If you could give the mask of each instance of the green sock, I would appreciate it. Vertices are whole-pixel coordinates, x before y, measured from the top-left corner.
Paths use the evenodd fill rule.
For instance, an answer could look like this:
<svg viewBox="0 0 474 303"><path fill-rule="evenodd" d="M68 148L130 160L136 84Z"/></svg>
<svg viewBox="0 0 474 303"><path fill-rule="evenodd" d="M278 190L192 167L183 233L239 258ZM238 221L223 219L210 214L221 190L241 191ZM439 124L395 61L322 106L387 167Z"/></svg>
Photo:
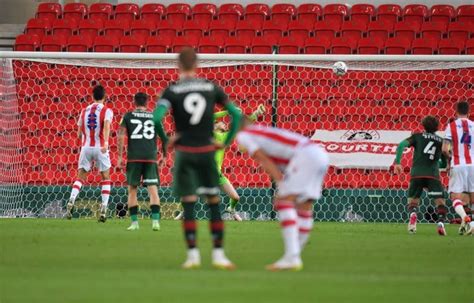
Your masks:
<svg viewBox="0 0 474 303"><path fill-rule="evenodd" d="M233 209L235 209L236 206L239 201L238 199L230 199L230 207Z"/></svg>
<svg viewBox="0 0 474 303"><path fill-rule="evenodd" d="M151 209L151 211L152 215L151 213L152 220L160 220L160 205L151 205L150 207Z"/></svg>
<svg viewBox="0 0 474 303"><path fill-rule="evenodd" d="M130 217L133 223L134 222L138 222L138 206L134 206L129 208Z"/></svg>

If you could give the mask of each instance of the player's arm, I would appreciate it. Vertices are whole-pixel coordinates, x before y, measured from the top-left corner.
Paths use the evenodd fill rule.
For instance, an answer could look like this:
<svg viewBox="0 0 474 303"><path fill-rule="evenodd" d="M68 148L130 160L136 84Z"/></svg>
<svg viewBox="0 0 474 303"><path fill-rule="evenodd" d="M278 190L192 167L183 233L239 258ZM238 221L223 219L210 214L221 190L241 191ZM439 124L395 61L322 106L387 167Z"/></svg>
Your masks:
<svg viewBox="0 0 474 303"><path fill-rule="evenodd" d="M259 118L258 117L264 114L266 109L264 104L260 104L256 107L258 108L249 116L249 118L251 121L255 121Z"/></svg>
<svg viewBox="0 0 474 303"><path fill-rule="evenodd" d="M163 157L166 157L167 155L167 150L168 138L164 130L164 129L163 125L161 121L159 121L158 124L155 124L155 129L162 143L162 149Z"/></svg>
<svg viewBox="0 0 474 303"><path fill-rule="evenodd" d="M167 152L167 145L169 141L164 129L162 122L163 119L171 106L171 104L167 96L167 91L166 89L160 98L157 103L157 107L155 109L153 113L153 119L156 131L162 142L163 156L166 156Z"/></svg>
<svg viewBox="0 0 474 303"><path fill-rule="evenodd" d="M118 135L118 161L117 165L119 168L122 167L123 155L124 146L126 134L126 128L123 124L125 123L123 122L122 122L120 128L119 126Z"/></svg>
<svg viewBox="0 0 474 303"><path fill-rule="evenodd" d="M442 151L443 155L448 159L450 158L451 154L451 148L452 144L451 140L447 139L445 139L443 140Z"/></svg>
<svg viewBox="0 0 474 303"><path fill-rule="evenodd" d="M252 154L252 158L259 162L263 169L269 174L272 179L273 180L278 183L279 182L283 179L283 175L281 171L275 163L260 149L258 149Z"/></svg>
<svg viewBox="0 0 474 303"><path fill-rule="evenodd" d="M215 112L214 115L214 119L218 119L228 116L228 112L226 111L218 111L220 112Z"/></svg>
<svg viewBox="0 0 474 303"><path fill-rule="evenodd" d="M83 113L82 111L77 122L78 129L77 132L78 137L81 141L82 137L82 124L83 122L81 118L82 118L83 114Z"/></svg>
<svg viewBox="0 0 474 303"><path fill-rule="evenodd" d="M104 146L101 147L101 152L104 153L108 150L109 146L109 142L111 125L113 114L111 110L109 109L103 109L106 110L106 115L104 121L103 135L104 141Z"/></svg>
<svg viewBox="0 0 474 303"><path fill-rule="evenodd" d="M403 155L403 153L407 147L411 146L410 140L411 136L410 138L403 140L398 146L396 150L396 155L394 168L394 172L395 174L399 174L403 173L403 168L401 164L401 160Z"/></svg>

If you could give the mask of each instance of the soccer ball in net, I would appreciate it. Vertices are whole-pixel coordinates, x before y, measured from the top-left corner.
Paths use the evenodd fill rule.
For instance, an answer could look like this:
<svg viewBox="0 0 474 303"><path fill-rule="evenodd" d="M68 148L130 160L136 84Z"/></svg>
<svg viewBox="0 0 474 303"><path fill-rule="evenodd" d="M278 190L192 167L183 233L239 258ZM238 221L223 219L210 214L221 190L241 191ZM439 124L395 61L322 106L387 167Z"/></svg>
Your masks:
<svg viewBox="0 0 474 303"><path fill-rule="evenodd" d="M345 75L347 72L347 66L344 62L340 61L339 61L335 63L334 63L333 67L333 71L336 75L341 76Z"/></svg>

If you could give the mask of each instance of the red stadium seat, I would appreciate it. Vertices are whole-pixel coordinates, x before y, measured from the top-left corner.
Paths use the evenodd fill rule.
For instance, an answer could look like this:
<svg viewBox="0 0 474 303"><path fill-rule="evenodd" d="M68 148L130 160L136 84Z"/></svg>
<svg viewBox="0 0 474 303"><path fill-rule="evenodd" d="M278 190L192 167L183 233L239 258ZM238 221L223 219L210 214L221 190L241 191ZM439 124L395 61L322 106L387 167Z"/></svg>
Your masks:
<svg viewBox="0 0 474 303"><path fill-rule="evenodd" d="M142 36L123 36L120 41L119 51L121 52L128 53L141 53L143 50L146 42L146 38Z"/></svg>
<svg viewBox="0 0 474 303"><path fill-rule="evenodd" d="M219 20L212 20L209 25L209 30L210 36L217 37L221 37L225 38L229 36L232 32L234 32L236 24L236 21L230 20L223 20L217 19Z"/></svg>
<svg viewBox="0 0 474 303"><path fill-rule="evenodd" d="M415 22L421 25L427 17L428 15L428 10L427 6L419 4L411 4L413 5L408 5L403 8L402 15L404 21L413 22Z"/></svg>
<svg viewBox="0 0 474 303"><path fill-rule="evenodd" d="M281 38L279 44L279 54L299 54L301 51L304 45L306 38L307 37L295 36L288 36Z"/></svg>
<svg viewBox="0 0 474 303"><path fill-rule="evenodd" d="M448 24L448 36L451 38L466 39L464 40L468 39L472 32L473 33L474 33L474 29L469 23L463 22L453 22Z"/></svg>
<svg viewBox="0 0 474 303"><path fill-rule="evenodd" d="M457 8L457 21L462 22L474 22L474 5L462 5Z"/></svg>
<svg viewBox="0 0 474 303"><path fill-rule="evenodd" d="M104 35L108 36L112 36L119 37L119 38L127 33L129 33L128 32L130 28L130 22L124 19L120 19L118 20L107 20L104 25Z"/></svg>
<svg viewBox="0 0 474 303"><path fill-rule="evenodd" d="M401 15L402 10L400 6L395 4L386 4L378 6L377 11L377 20L383 21L387 23L392 23L392 24L396 23Z"/></svg>
<svg viewBox="0 0 474 303"><path fill-rule="evenodd" d="M431 21L430 22L426 22L422 24L421 31L421 35L423 38L427 38L429 39L433 38L440 39L447 30L447 24L443 22L439 22Z"/></svg>
<svg viewBox="0 0 474 303"><path fill-rule="evenodd" d="M180 21L161 20L158 24L157 29L157 34L160 35L172 36L176 36L182 28L182 22Z"/></svg>
<svg viewBox="0 0 474 303"><path fill-rule="evenodd" d="M279 41L280 37L270 36L256 36L252 41L251 49L251 53L260 54L269 54L273 53L273 48L277 46Z"/></svg>
<svg viewBox="0 0 474 303"><path fill-rule="evenodd" d="M133 36L147 37L153 34L155 30L156 26L156 24L151 17L147 19L135 20L131 22L130 29L130 35Z"/></svg>
<svg viewBox="0 0 474 303"><path fill-rule="evenodd" d="M304 53L307 54L324 54L328 53L329 50L331 45L331 39L327 38L311 37L306 39L304 47Z"/></svg>
<svg viewBox="0 0 474 303"><path fill-rule="evenodd" d="M42 37L50 32L52 25L52 20L48 19L30 19L27 23L25 33L27 34L34 35L32 34L37 35L40 37Z"/></svg>
<svg viewBox="0 0 474 303"><path fill-rule="evenodd" d="M290 36L295 37L301 37L305 38L309 37L309 36L313 29L314 22L308 21L297 20L293 20L292 22L291 20L288 26L288 32Z"/></svg>
<svg viewBox="0 0 474 303"><path fill-rule="evenodd" d="M81 20L79 23L78 27L79 35L84 36L88 36L94 38L99 35L103 28L103 22L99 18L97 19L91 19Z"/></svg>
<svg viewBox="0 0 474 303"><path fill-rule="evenodd" d="M156 23L158 23L161 18L165 13L166 10L164 5L156 3L148 3L146 4L145 4L141 7L140 16L142 20L151 20Z"/></svg>
<svg viewBox="0 0 474 303"><path fill-rule="evenodd" d="M80 3L69 3L64 6L63 17L65 19L73 19L77 21L75 22L78 22L86 17L88 13L88 9L86 4Z"/></svg>
<svg viewBox="0 0 474 303"><path fill-rule="evenodd" d="M68 36L73 35L76 31L78 27L78 22L74 19L56 19L53 24L52 29L52 34L55 35L59 35Z"/></svg>
<svg viewBox="0 0 474 303"><path fill-rule="evenodd" d="M368 4L356 4L351 7L350 17L352 21L365 23L367 25L371 20L374 15L375 9L376 8L372 5Z"/></svg>
<svg viewBox="0 0 474 303"><path fill-rule="evenodd" d="M283 21L278 22L274 20L267 20L263 23L262 30L263 35L268 36L266 37L271 36L281 38L286 31L287 31L288 27L287 23Z"/></svg>
<svg viewBox="0 0 474 303"><path fill-rule="evenodd" d="M323 20L325 21L320 21L315 23L314 26L315 36L317 37L324 38L322 37L330 38L330 39L334 38L339 31L340 29L340 23L329 21Z"/></svg>
<svg viewBox="0 0 474 303"><path fill-rule="evenodd" d="M435 5L431 7L430 14L430 20L436 22L443 22L446 24L450 22L454 17L455 15L455 11L453 6L449 5Z"/></svg>
<svg viewBox="0 0 474 303"><path fill-rule="evenodd" d="M262 28L262 22L243 20L239 20L236 25L236 28L235 35L239 37L243 37L247 38L251 40L254 37L260 32Z"/></svg>
<svg viewBox="0 0 474 303"><path fill-rule="evenodd" d="M169 20L173 22L184 22L191 14L191 7L189 4L183 3L172 3L174 4L170 4L167 8L166 16L167 20Z"/></svg>
<svg viewBox="0 0 474 303"><path fill-rule="evenodd" d="M412 54L416 54L431 55L435 53L435 51L438 47L438 40L436 39L428 39L421 38L413 40L412 45Z"/></svg>
<svg viewBox="0 0 474 303"><path fill-rule="evenodd" d="M67 47L67 51L70 52L87 52L91 50L93 45L93 38L89 36L71 36L68 38Z"/></svg>
<svg viewBox="0 0 474 303"><path fill-rule="evenodd" d="M384 39L384 40L388 38L393 31L393 23L377 20L369 23L367 33L368 33L368 37Z"/></svg>
<svg viewBox="0 0 474 303"><path fill-rule="evenodd" d="M33 34L21 34L16 37L14 48L15 51L37 51L41 43L41 37L37 35Z"/></svg>
<svg viewBox="0 0 474 303"><path fill-rule="evenodd" d="M474 39L471 39L466 41L465 53L469 55L474 55Z"/></svg>
<svg viewBox="0 0 474 303"><path fill-rule="evenodd" d="M304 22L308 22L313 23L319 19L319 18L322 14L323 9L322 9L321 5L317 4L302 4L298 6L296 14L297 14L297 20Z"/></svg>
<svg viewBox="0 0 474 303"><path fill-rule="evenodd" d="M209 24L213 19L217 12L217 8L215 4L207 3L198 3L197 5L196 3L192 9L192 18L195 20L204 21L208 23Z"/></svg>
<svg viewBox="0 0 474 303"><path fill-rule="evenodd" d="M151 36L147 38L146 47L146 52L151 53L165 53L169 51L173 42L174 37L164 36Z"/></svg>
<svg viewBox="0 0 474 303"><path fill-rule="evenodd" d="M385 42L385 54L392 54L390 55L399 54L407 54L411 49L411 40L406 38L400 38L395 37L391 38L388 38Z"/></svg>
<svg viewBox="0 0 474 303"><path fill-rule="evenodd" d="M438 50L439 54L446 55L457 55L461 54L464 50L465 46L464 40L449 38L448 39L444 39L439 41Z"/></svg>
<svg viewBox="0 0 474 303"><path fill-rule="evenodd" d="M107 3L95 3L90 6L89 11L89 19L99 19L103 21L101 22L104 22L110 18L113 12L113 7L111 4Z"/></svg>
<svg viewBox="0 0 474 303"><path fill-rule="evenodd" d="M384 47L384 39L376 38L363 38L358 41L357 53L360 54L380 54Z"/></svg>
<svg viewBox="0 0 474 303"><path fill-rule="evenodd" d="M323 19L331 22L341 24L344 20L345 18L348 14L348 10L346 6L342 4L327 4L323 9Z"/></svg>
<svg viewBox="0 0 474 303"><path fill-rule="evenodd" d="M67 39L65 36L59 35L56 35L52 36L44 36L41 42L41 51L48 52L59 52L63 51L67 43Z"/></svg>
<svg viewBox="0 0 474 303"><path fill-rule="evenodd" d="M268 5L259 3L256 3L252 4L248 4L245 9L245 18L247 21L254 22L263 22L266 18L270 16L270 8Z"/></svg>
<svg viewBox="0 0 474 303"><path fill-rule="evenodd" d="M251 42L253 38L243 37L231 37L233 36L226 38L225 45L225 53L246 53Z"/></svg>
<svg viewBox="0 0 474 303"><path fill-rule="evenodd" d="M337 37L332 40L331 47L331 53L334 54L353 54L356 49L357 45L357 41L355 38L354 40L345 38L343 37Z"/></svg>
<svg viewBox="0 0 474 303"><path fill-rule="evenodd" d="M275 22L281 22L287 24L288 24L291 19L295 16L296 12L296 8L294 5L290 4L274 4L271 9L271 19Z"/></svg>
<svg viewBox="0 0 474 303"><path fill-rule="evenodd" d="M199 37L204 35L208 30L209 23L208 21L204 19L205 20L186 20L183 24L183 35L187 36L190 35L199 36Z"/></svg>
<svg viewBox="0 0 474 303"><path fill-rule="evenodd" d="M62 8L60 4L56 3L40 3L37 9L36 17L40 19L49 19L51 20L56 19L60 17L62 13Z"/></svg>
<svg viewBox="0 0 474 303"><path fill-rule="evenodd" d="M219 20L223 20L237 22L244 14L244 7L240 4L230 3L226 3L228 4L224 4L220 5L218 13L218 18Z"/></svg>
<svg viewBox="0 0 474 303"><path fill-rule="evenodd" d="M173 43L172 50L175 54L179 52L185 47L197 48L199 42L199 38L195 37L180 36L175 38Z"/></svg>
<svg viewBox="0 0 474 303"><path fill-rule="evenodd" d="M342 23L341 28L341 36L346 38L353 39L359 39L363 36L367 29L367 27L366 23L357 21L347 21Z"/></svg>
<svg viewBox="0 0 474 303"><path fill-rule="evenodd" d="M119 4L116 6L114 15L116 20L126 20L126 21L130 22L138 18L140 9L138 5L137 4L129 3L121 3L123 4Z"/></svg>
<svg viewBox="0 0 474 303"><path fill-rule="evenodd" d="M118 45L119 45L120 39L119 37L115 36L105 35L107 36L97 36L95 39L94 43L93 48L95 52L115 52Z"/></svg>
<svg viewBox="0 0 474 303"><path fill-rule="evenodd" d="M226 38L222 37L205 36L200 39L198 48L198 52L201 53L219 53L222 51L223 47L225 44L225 39Z"/></svg>
<svg viewBox="0 0 474 303"><path fill-rule="evenodd" d="M420 23L416 22L400 21L402 22L397 22L394 27L394 33L395 37L411 39L415 38L417 33L420 31L421 25Z"/></svg>

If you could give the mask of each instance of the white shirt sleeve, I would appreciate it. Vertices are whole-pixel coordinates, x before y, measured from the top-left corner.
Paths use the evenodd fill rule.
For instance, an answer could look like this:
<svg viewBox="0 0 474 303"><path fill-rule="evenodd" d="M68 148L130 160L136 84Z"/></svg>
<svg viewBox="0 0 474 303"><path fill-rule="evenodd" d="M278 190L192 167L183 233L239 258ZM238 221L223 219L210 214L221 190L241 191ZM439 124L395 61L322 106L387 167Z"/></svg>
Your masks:
<svg viewBox="0 0 474 303"><path fill-rule="evenodd" d="M452 136L450 124L448 124L445 131L444 139L452 141Z"/></svg>
<svg viewBox="0 0 474 303"><path fill-rule="evenodd" d="M251 155L252 155L260 148L258 144L253 140L252 136L247 133L243 132L241 132L237 135L236 140L240 147L242 147Z"/></svg>
<svg viewBox="0 0 474 303"><path fill-rule="evenodd" d="M106 110L105 119L103 120L107 121L112 122L113 117L113 113L112 109L108 108Z"/></svg>

